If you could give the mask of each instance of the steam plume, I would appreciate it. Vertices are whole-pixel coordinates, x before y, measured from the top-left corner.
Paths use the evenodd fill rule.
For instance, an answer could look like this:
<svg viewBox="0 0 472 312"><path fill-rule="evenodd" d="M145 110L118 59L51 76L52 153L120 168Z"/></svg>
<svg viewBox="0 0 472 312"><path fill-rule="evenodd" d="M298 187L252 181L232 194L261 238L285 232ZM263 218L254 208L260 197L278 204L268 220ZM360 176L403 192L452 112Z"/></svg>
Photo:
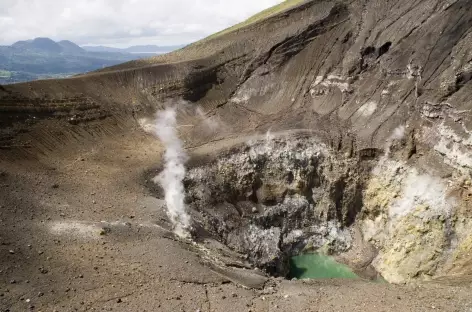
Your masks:
<svg viewBox="0 0 472 312"><path fill-rule="evenodd" d="M187 213L184 201L185 195L183 181L186 171L184 165L188 158L182 146L182 143L177 134L176 129L176 112L174 108L169 108L158 112L155 131L156 134L164 145L166 149L164 157L165 165L164 169L159 175L154 178L154 182L159 183L164 190L168 216L174 227L175 233L183 238L189 236L190 221L190 217Z"/></svg>
<svg viewBox="0 0 472 312"><path fill-rule="evenodd" d="M382 168L384 164L388 159L390 155L391 151L391 148L394 142L403 138L405 134L405 126L401 125L394 129L394 130L390 137L387 139L384 150L384 154L380 157L379 161L375 168L373 170L374 175L378 175L382 172Z"/></svg>
<svg viewBox="0 0 472 312"><path fill-rule="evenodd" d="M395 140L399 140L403 138L405 133L405 126L401 125L394 129L393 133L392 134L387 140L387 142L385 148L385 157L387 158L390 156L391 148L392 145Z"/></svg>

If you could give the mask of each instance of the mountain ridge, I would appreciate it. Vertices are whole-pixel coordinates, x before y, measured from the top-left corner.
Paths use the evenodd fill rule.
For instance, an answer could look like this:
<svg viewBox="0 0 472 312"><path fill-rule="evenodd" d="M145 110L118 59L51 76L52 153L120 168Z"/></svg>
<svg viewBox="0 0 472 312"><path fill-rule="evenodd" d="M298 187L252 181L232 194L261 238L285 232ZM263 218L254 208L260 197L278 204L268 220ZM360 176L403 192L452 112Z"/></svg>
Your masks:
<svg viewBox="0 0 472 312"><path fill-rule="evenodd" d="M184 47L186 45L157 46L159 45L135 45L125 48L118 48L110 47L102 45L85 45L80 47L86 51L93 52L110 52L133 53L164 53L179 49Z"/></svg>
<svg viewBox="0 0 472 312"><path fill-rule="evenodd" d="M62 78L77 74L84 73L138 59L149 56L153 54L160 54L169 52L181 46L158 47L156 46L133 46L127 49L118 49L105 47L94 50L92 49L86 50L70 40L55 41L49 38L39 37L34 39L18 41L9 46L0 46L0 84L7 84L49 78Z"/></svg>
<svg viewBox="0 0 472 312"><path fill-rule="evenodd" d="M10 48L18 50L33 50L52 53L72 52L85 52L85 50L81 48L77 45L71 41L67 40L62 40L57 42L49 38L45 37L38 37L33 39L27 40L18 41L9 46L0 46L6 48Z"/></svg>

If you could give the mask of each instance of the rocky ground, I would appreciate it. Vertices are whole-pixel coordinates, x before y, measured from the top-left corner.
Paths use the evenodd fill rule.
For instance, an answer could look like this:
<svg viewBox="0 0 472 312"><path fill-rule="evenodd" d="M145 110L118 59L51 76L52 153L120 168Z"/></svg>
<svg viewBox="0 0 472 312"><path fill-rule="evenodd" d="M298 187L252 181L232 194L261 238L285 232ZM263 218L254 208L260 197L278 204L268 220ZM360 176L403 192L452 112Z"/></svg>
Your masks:
<svg viewBox="0 0 472 312"><path fill-rule="evenodd" d="M333 1L309 1L236 30L198 42L171 54L134 62L71 78L0 86L0 304L4 311L144 310L163 311L471 311L470 289L472 272L471 179L472 6L469 0ZM185 180L186 203L193 221L193 240L179 239L172 232L165 210L162 191L152 180L162 168L162 146L152 133L156 111L166 106L178 106L178 133L189 155ZM285 281L287 257L303 249L326 252L352 267L362 278L358 280ZM370 280L380 274L390 283L377 283Z"/></svg>

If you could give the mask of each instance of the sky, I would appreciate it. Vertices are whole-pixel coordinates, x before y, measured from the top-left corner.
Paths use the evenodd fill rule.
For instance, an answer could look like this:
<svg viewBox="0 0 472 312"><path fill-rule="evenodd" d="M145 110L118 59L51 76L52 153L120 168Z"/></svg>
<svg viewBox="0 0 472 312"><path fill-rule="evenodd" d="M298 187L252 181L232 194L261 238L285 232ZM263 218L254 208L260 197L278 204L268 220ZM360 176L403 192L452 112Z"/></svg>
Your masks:
<svg viewBox="0 0 472 312"><path fill-rule="evenodd" d="M191 43L244 20L262 10L282 2L282 0L122 0L0 0L0 45L8 45L20 40L25 40L37 37L48 37L54 40L70 40L80 45L104 45L116 47L125 47L133 45L150 44L165 46Z"/></svg>

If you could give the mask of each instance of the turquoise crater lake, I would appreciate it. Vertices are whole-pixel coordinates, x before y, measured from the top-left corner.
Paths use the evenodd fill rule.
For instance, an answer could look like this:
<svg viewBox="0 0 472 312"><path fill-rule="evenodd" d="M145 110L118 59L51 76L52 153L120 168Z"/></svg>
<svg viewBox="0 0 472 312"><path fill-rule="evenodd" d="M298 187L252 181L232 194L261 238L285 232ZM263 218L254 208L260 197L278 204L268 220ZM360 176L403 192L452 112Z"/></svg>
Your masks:
<svg viewBox="0 0 472 312"><path fill-rule="evenodd" d="M349 267L336 261L331 257L316 253L308 253L295 256L290 259L290 278L305 279L318 279L339 278L354 279L359 278Z"/></svg>

